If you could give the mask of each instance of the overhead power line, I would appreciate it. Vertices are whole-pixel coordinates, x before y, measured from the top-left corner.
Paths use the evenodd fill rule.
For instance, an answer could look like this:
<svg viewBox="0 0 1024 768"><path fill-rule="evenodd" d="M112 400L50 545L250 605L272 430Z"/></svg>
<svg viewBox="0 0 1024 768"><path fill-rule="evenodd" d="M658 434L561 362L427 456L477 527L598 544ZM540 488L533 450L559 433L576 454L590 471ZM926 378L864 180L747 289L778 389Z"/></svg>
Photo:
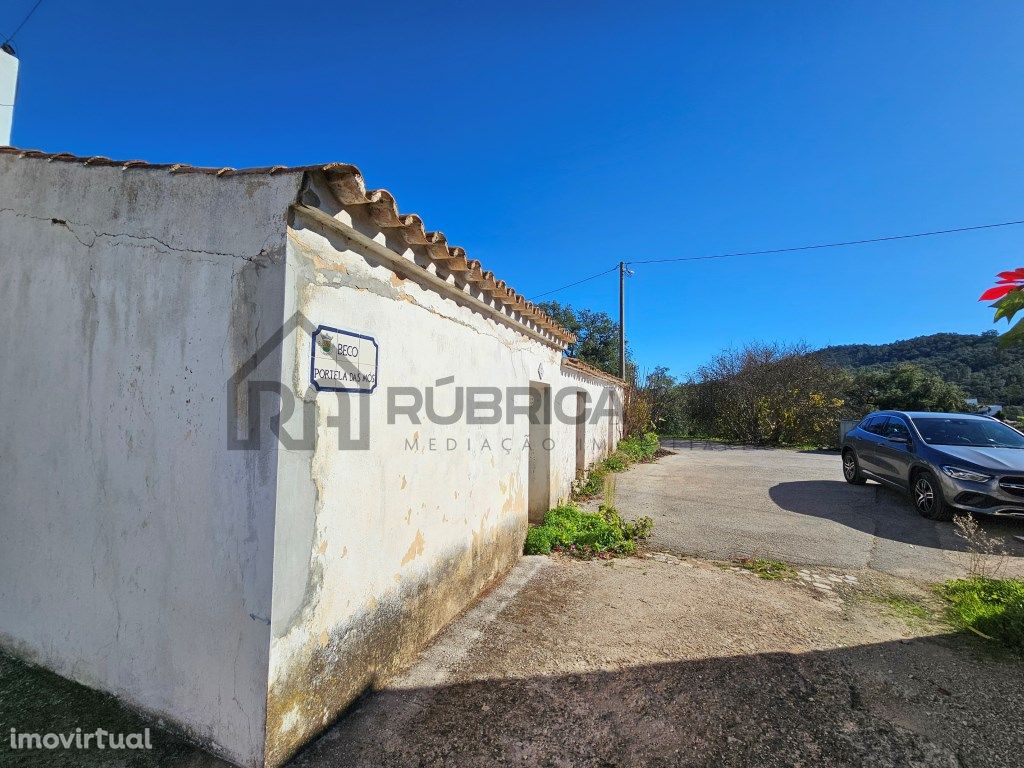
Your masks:
<svg viewBox="0 0 1024 768"><path fill-rule="evenodd" d="M740 256L763 255L841 247L933 236L988 229L1024 224L1024 220L1013 221L923 232L870 238L838 242L772 249L727 253L712 255L629 261L627 264L646 264L703 260L716 259Z"/></svg>
<svg viewBox="0 0 1024 768"><path fill-rule="evenodd" d="M591 276L558 288L541 293L531 297L531 300L535 300L544 296L561 291L566 289L595 279L611 272L619 268L618 263L608 269Z"/></svg>
<svg viewBox="0 0 1024 768"><path fill-rule="evenodd" d="M6 37L2 44L5 45L15 38L15 37L21 30L29 20L44 0L37 0L33 6L11 34Z"/></svg>
<svg viewBox="0 0 1024 768"><path fill-rule="evenodd" d="M701 256L675 257L626 261L625 265L640 265L720 259L734 257L777 254L834 248L935 236L1020 225L1024 224L1024 219L1004 222L912 233L798 246L725 253ZM598 278L619 268L617 264L604 271L572 283L538 294L534 299L550 295Z"/></svg>

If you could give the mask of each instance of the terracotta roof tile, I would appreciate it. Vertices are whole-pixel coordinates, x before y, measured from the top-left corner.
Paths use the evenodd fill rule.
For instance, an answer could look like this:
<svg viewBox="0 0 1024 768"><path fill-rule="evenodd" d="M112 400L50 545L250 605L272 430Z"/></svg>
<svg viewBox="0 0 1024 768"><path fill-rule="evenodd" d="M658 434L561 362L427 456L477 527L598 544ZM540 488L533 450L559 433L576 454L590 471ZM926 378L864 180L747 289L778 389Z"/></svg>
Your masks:
<svg viewBox="0 0 1024 768"><path fill-rule="evenodd" d="M625 384L624 380L615 375L606 372L590 364L576 358L565 356L562 359L563 364L584 373L606 380L621 386Z"/></svg>

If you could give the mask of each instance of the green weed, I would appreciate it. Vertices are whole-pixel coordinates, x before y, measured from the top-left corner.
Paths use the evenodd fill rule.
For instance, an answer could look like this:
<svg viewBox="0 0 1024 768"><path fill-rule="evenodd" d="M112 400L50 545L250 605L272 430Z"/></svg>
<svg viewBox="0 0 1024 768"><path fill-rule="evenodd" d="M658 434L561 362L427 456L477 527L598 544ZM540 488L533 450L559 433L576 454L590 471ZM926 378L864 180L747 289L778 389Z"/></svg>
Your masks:
<svg viewBox="0 0 1024 768"><path fill-rule="evenodd" d="M604 479L609 473L626 471L632 464L652 460L660 447L659 437L656 433L650 432L643 435L633 435L622 439L613 453L603 460L593 465L584 479L575 485L570 496L571 501L580 501L593 498L600 494L604 486Z"/></svg>
<svg viewBox="0 0 1024 768"><path fill-rule="evenodd" d="M938 587L938 592L947 602L947 616L953 624L1017 650L1024 650L1024 579L997 579L981 577L948 580Z"/></svg>
<svg viewBox="0 0 1024 768"><path fill-rule="evenodd" d="M645 516L631 522L625 522L614 508L602 506L597 513L585 512L572 504L551 509L546 515L542 525L531 527L527 534L524 550L526 555L547 554L556 551L586 559L598 556L631 555L636 553L638 544L649 536L653 526L653 520Z"/></svg>
<svg viewBox="0 0 1024 768"><path fill-rule="evenodd" d="M934 619L934 613L919 601L911 597L894 593L885 592L879 594L865 593L865 597L869 600L884 606L893 614L909 622L922 621L930 621Z"/></svg>
<svg viewBox="0 0 1024 768"><path fill-rule="evenodd" d="M786 563L782 561L757 558L746 558L738 562L739 567L752 572L761 578L767 580L780 580L795 577L796 573L794 569Z"/></svg>

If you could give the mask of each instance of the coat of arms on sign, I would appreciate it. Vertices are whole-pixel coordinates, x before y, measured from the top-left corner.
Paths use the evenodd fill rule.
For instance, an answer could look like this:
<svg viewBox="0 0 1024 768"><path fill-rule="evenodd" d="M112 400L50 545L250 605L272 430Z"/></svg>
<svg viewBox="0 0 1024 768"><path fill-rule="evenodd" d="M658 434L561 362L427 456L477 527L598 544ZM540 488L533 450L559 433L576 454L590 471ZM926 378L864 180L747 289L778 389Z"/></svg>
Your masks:
<svg viewBox="0 0 1024 768"><path fill-rule="evenodd" d="M318 391L347 392L369 394L377 387L379 345L373 337L320 324L313 333L310 366L310 384Z"/></svg>

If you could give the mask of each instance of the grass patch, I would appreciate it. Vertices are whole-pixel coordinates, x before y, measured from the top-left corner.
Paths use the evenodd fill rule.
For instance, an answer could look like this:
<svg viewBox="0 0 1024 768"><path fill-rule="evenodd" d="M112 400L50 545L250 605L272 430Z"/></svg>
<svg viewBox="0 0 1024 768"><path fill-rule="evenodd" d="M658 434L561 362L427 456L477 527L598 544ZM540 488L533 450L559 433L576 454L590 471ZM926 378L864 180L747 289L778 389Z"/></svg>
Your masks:
<svg viewBox="0 0 1024 768"><path fill-rule="evenodd" d="M666 439L683 440L697 442L727 443L728 441L722 438L714 436L686 433L659 433L662 438Z"/></svg>
<svg viewBox="0 0 1024 768"><path fill-rule="evenodd" d="M575 484L570 495L570 501L580 501L593 498L601 494L605 479L610 473L623 472L635 463L651 461L658 455L660 447L659 435L649 432L642 435L633 435L622 439L612 454L592 467L585 478Z"/></svg>
<svg viewBox="0 0 1024 768"><path fill-rule="evenodd" d="M865 593L866 598L871 601L883 606L891 613L909 622L929 622L935 619L934 613L919 601L909 596L892 593L883 593L879 594Z"/></svg>
<svg viewBox="0 0 1024 768"><path fill-rule="evenodd" d="M681 441L687 441L693 443L708 443L726 446L752 448L777 448L796 451L815 451L820 450L839 451L838 446L826 444L809 442L767 442L755 443L726 437L690 434L661 434L660 438Z"/></svg>
<svg viewBox="0 0 1024 768"><path fill-rule="evenodd" d="M229 768L228 764L214 758L165 729L159 727L109 694L87 688L40 667L26 663L0 652L0 723L4 723L0 746L0 765L7 767L33 768L157 768L164 766L206 766L210 768ZM119 734L141 733L149 727L152 750L99 750L93 745L90 749L28 749L18 752L10 747L9 729L31 733L73 733L77 728L89 733L99 728Z"/></svg>
<svg viewBox="0 0 1024 768"><path fill-rule="evenodd" d="M526 555L549 554L554 551L585 559L604 556L635 555L639 543L648 537L653 527L653 519L645 516L631 522L625 522L614 508L604 506L597 512L585 512L572 504L551 509L546 515L542 525L531 527L527 534L524 550Z"/></svg>
<svg viewBox="0 0 1024 768"><path fill-rule="evenodd" d="M1016 650L1024 650L1024 580L974 577L947 581L938 586L938 592L947 602L947 615L951 623Z"/></svg>
<svg viewBox="0 0 1024 768"><path fill-rule="evenodd" d="M796 576L796 571L789 565L782 561L758 558L746 558L738 561L739 567L754 573L760 578L766 580L780 580L788 578L792 578Z"/></svg>
<svg viewBox="0 0 1024 768"><path fill-rule="evenodd" d="M789 444L781 446L784 449L799 452L814 452L825 451L838 454L840 449L833 445L824 445L812 443L803 443L799 444Z"/></svg>

